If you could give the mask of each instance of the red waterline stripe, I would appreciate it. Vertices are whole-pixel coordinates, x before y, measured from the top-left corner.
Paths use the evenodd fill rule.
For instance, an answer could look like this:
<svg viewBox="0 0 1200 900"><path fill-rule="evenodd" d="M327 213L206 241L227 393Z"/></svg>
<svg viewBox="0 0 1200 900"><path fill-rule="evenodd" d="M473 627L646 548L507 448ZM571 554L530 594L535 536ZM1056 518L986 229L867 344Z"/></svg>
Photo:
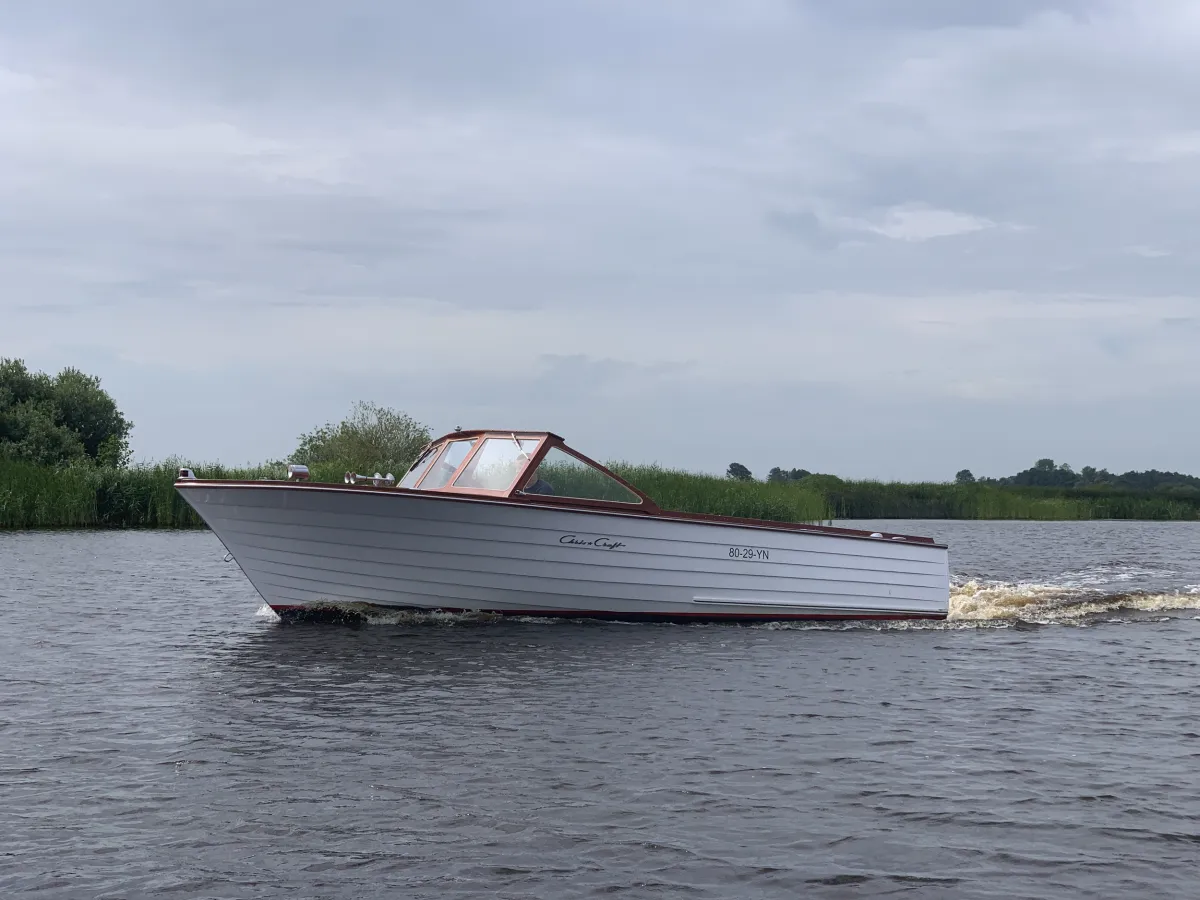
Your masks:
<svg viewBox="0 0 1200 900"><path fill-rule="evenodd" d="M947 613L896 613L844 614L832 613L800 613L786 614L752 613L672 612L629 612L562 610L482 610L463 608L441 607L433 608L378 606L372 605L373 609L383 612L440 613L458 614L480 612L503 616L549 617L556 618L593 618L635 620L673 619L742 620L780 621L785 620L824 620L833 621L866 620L945 620ZM274 605L269 607L278 614L291 613L339 613L337 606Z"/></svg>

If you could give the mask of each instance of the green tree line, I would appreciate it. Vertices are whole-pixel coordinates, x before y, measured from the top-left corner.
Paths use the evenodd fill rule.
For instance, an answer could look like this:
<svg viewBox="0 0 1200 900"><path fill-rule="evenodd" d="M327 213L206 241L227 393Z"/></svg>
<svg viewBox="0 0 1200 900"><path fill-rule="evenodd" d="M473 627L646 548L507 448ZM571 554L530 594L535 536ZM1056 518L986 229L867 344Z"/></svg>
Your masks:
<svg viewBox="0 0 1200 900"><path fill-rule="evenodd" d="M1013 487L1034 487L1068 489L1112 490L1132 492L1158 492L1181 497L1200 497L1200 477L1156 470L1133 471L1117 474L1090 466L1083 466L1077 473L1069 463L1056 464L1052 458L1043 458L1027 469L1010 476L995 478L985 477L977 478L967 469L960 470L955 477L956 484L985 484Z"/></svg>
<svg viewBox="0 0 1200 900"><path fill-rule="evenodd" d="M612 462L610 466L667 509L779 521L815 521L835 518L1200 519L1200 496L1190 492L1196 479L1171 473L1126 473L1120 477L1086 467L1078 472L1044 459L1029 470L1007 479L976 479L964 470L952 483L910 484L844 480L833 475L776 467L760 482L745 465L731 463L724 478L651 466ZM203 478L282 478L286 460L240 469L169 459L156 464L130 465L129 438L132 426L95 377L67 368L55 376L29 372L22 361L0 359L0 528L103 527L202 527L201 522L172 487L179 467L187 465ZM401 412L369 403L357 403L342 422L328 423L301 435L288 461L308 465L315 480L339 482L345 472L402 474L431 437L428 427Z"/></svg>
<svg viewBox="0 0 1200 900"><path fill-rule="evenodd" d="M72 368L65 368L55 376L30 372L21 360L2 358L0 362L0 459L16 460L43 466L90 465L117 467L125 465L129 458L129 435L133 426L118 409L113 399L101 388L99 379Z"/></svg>
<svg viewBox="0 0 1200 900"><path fill-rule="evenodd" d="M1106 469L1084 466L1077 472L1067 463L1056 464L1051 458L1039 459L1033 466L1010 476L977 478L969 469L962 469L954 476L953 485L961 487L974 485L1001 488L1033 488L1057 491L1078 491L1091 495L1156 493L1179 499L1200 499L1200 477L1156 470L1130 471L1120 474L1111 473ZM833 475L814 473L804 469L773 467L765 478L768 483L801 483L826 490L850 483ZM726 478L740 481L753 481L754 476L750 469L735 461L727 467Z"/></svg>

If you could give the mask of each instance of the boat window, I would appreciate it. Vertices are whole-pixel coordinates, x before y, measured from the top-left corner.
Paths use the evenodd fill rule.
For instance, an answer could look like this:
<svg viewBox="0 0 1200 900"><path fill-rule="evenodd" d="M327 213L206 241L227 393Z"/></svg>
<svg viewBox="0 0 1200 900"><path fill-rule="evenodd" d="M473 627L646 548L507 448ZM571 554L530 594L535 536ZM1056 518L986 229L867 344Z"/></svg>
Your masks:
<svg viewBox="0 0 1200 900"><path fill-rule="evenodd" d="M637 504L642 502L640 497L610 476L578 458L556 447L549 450L535 472L522 487L521 493L528 495L538 494L580 499L598 500L621 503Z"/></svg>
<svg viewBox="0 0 1200 900"><path fill-rule="evenodd" d="M442 445L438 445L428 449L425 453L420 456L401 480L399 487L404 488L410 488L414 487L433 461Z"/></svg>
<svg viewBox="0 0 1200 900"><path fill-rule="evenodd" d="M516 440L512 437L490 437L485 439L465 469L454 482L454 487L494 491L507 491L512 485L514 480L536 450L539 443L538 439L522 439Z"/></svg>
<svg viewBox="0 0 1200 900"><path fill-rule="evenodd" d="M457 469L466 458L475 440L458 440L449 442L445 445L445 449L429 473L419 484L419 488L425 490L435 490L446 486Z"/></svg>

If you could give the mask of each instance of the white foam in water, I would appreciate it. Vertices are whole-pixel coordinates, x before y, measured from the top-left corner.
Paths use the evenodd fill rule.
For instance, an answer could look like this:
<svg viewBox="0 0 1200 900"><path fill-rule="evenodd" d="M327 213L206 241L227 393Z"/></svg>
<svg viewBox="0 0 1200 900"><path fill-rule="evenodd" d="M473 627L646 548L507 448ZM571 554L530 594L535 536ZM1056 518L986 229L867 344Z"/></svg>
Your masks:
<svg viewBox="0 0 1200 900"><path fill-rule="evenodd" d="M825 630L860 629L916 629L993 626L1004 627L1018 623L1076 625L1085 624L1100 615L1124 612L1158 612L1200 609L1200 585L1185 585L1175 593L1136 593L1104 594L1096 590L1079 587L1077 581L1068 578L1059 583L1010 583L974 580L960 581L951 585L948 617L944 622L915 620L856 622L769 622L754 626L774 630L810 629ZM509 618L486 612L420 612L409 610L389 610L360 603L325 603L325 607L369 625L441 626L476 625L505 621L541 625L582 622L586 620L520 616ZM256 611L257 616L278 621L279 617L265 604Z"/></svg>
<svg viewBox="0 0 1200 900"><path fill-rule="evenodd" d="M259 618L263 618L279 622L280 618L267 604L263 603L255 612L255 616Z"/></svg>
<svg viewBox="0 0 1200 900"><path fill-rule="evenodd" d="M455 613L435 611L418 611L403 609L387 609L362 603L325 602L320 607L354 619L362 624L373 625L421 625L450 626L464 624L479 624L502 620L502 617L492 613L480 612L469 612Z"/></svg>
<svg viewBox="0 0 1200 900"><path fill-rule="evenodd" d="M434 611L426 612L416 612L409 610L384 610L374 609L364 616L366 623L372 625L418 625L451 626L466 624L479 624L502 620L503 617L493 614L478 612L455 613Z"/></svg>
<svg viewBox="0 0 1200 900"><path fill-rule="evenodd" d="M1128 581L1138 578L1168 578L1177 574L1174 570L1160 570L1120 564L1100 564L1077 571L1063 573L1061 584L1065 587L1084 587L1097 586Z"/></svg>
<svg viewBox="0 0 1200 900"><path fill-rule="evenodd" d="M1126 611L1152 612L1200 608L1200 591L1186 590L1173 593L1144 593L1104 594L1062 584L980 582L972 580L952 586L948 621L960 623L1011 622L1020 621L1044 624L1070 624L1099 614Z"/></svg>

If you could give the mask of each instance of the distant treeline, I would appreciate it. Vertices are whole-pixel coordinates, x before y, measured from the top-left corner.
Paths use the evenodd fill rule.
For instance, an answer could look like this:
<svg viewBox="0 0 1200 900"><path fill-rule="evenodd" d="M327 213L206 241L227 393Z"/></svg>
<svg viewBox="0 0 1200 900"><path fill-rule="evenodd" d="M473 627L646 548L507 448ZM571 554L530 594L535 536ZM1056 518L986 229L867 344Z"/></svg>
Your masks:
<svg viewBox="0 0 1200 900"><path fill-rule="evenodd" d="M1085 465L1077 473L1068 463L1056 464L1051 458L1037 460L1034 466L1010 476L996 477L977 477L968 469L959 470L954 479L954 485L986 485L1002 487L1031 487L1064 490L1089 490L1093 493L1108 490L1131 493L1160 493L1183 498L1200 497L1200 477L1156 470L1134 471L1117 474ZM765 478L768 483L804 483L812 487L849 484L835 475L815 474L804 469L773 467ZM749 481L754 479L752 472L742 464L734 462L727 468L726 477L734 480Z"/></svg>
<svg viewBox="0 0 1200 900"><path fill-rule="evenodd" d="M1200 479L1175 473L1129 472L1119 476L1086 466L1078 472L1047 459L1009 478L978 478L963 469L952 483L913 484L852 481L804 470L775 468L761 482L744 466L733 462L723 478L649 466L613 464L613 468L666 509L777 521L810 522L839 518L1120 519L1200 520ZM95 377L67 368L54 377L28 371L20 360L0 359L0 528L120 527L193 528L203 524L172 487L179 467L187 465L203 478L282 478L286 463L281 461L239 469L169 460L153 465L128 465L130 425ZM340 482L346 471L402 474L430 437L429 429L401 412L360 402L341 423L329 423L301 436L288 461L309 465L314 480Z"/></svg>
<svg viewBox="0 0 1200 900"><path fill-rule="evenodd" d="M832 518L901 518L1072 520L1105 519L1166 520L1200 520L1200 497L1102 487L1075 489L974 483L970 484L922 483L913 484L839 480L837 484L822 485L821 490Z"/></svg>
<svg viewBox="0 0 1200 900"><path fill-rule="evenodd" d="M667 509L777 521L812 522L835 519L878 519L897 518L1066 520L1089 519L1200 520L1200 498L1106 488L1059 488L1010 486L987 483L959 484L913 484L844 481L829 475L784 482L745 481L645 466L613 464L613 468ZM53 468L0 459L0 529L104 527L195 528L203 524L172 487L180 462L122 468L84 467ZM245 469L231 469L218 466L191 466L201 478L282 478L283 463ZM346 465L326 463L312 466L314 480L340 481Z"/></svg>
<svg viewBox="0 0 1200 900"><path fill-rule="evenodd" d="M976 477L967 468L958 472L954 481L960 484L978 483L1005 486L1071 489L1109 489L1138 492L1159 492L1175 496L1200 497L1200 477L1156 470L1132 471L1118 474L1086 465L1077 472L1067 463L1055 464L1053 459L1046 458L1037 461L1035 465L1014 475L1000 478Z"/></svg>
<svg viewBox="0 0 1200 900"><path fill-rule="evenodd" d="M813 473L805 469L773 467L765 478L768 484L789 484L821 493L832 516L843 518L986 518L1079 519L1112 518L1185 520L1200 518L1200 478L1173 472L1131 471L1119 475L1087 465L1078 471L1047 458L1012 476L977 478L967 469L958 472L953 483L887 483L872 481L846 481L834 475ZM732 481L754 482L750 469L736 462L729 465L725 476Z"/></svg>
<svg viewBox="0 0 1200 900"><path fill-rule="evenodd" d="M1200 520L1200 495L1167 495L1113 486L1098 486L1080 489L1057 487L1003 485L996 483L909 483L844 480L833 475L809 473L804 470L773 469L765 482L754 480L746 468L733 465L723 481L746 490L756 489L764 500L809 495L818 499L823 519L1014 519L1041 520L1128 519L1151 520ZM667 509L684 509L673 490L674 480L684 473L664 472L657 479L652 475L660 470L614 464L613 468ZM697 480L688 510L722 513L708 498L717 496L719 479ZM757 518L784 519L768 511Z"/></svg>

